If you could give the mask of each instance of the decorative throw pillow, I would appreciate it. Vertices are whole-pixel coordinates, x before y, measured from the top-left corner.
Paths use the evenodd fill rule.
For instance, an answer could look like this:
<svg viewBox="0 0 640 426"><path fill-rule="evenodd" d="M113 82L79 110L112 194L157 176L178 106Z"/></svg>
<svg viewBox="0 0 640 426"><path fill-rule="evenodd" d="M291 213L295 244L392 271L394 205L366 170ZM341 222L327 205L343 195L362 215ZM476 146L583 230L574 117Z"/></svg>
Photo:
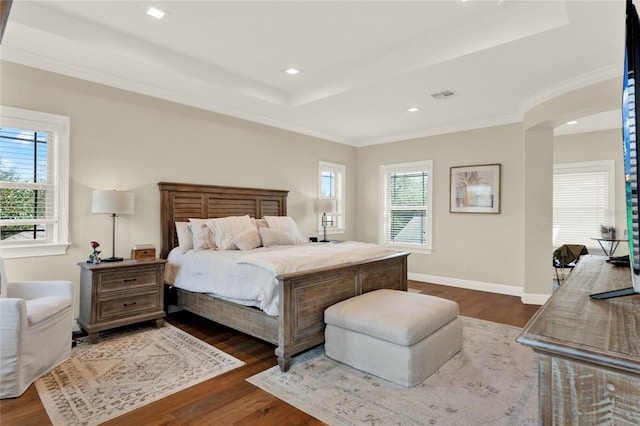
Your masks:
<svg viewBox="0 0 640 426"><path fill-rule="evenodd" d="M260 237L262 241L262 245L265 247L276 245L295 245L296 241L295 237L286 229L278 228L261 227L259 229Z"/></svg>
<svg viewBox="0 0 640 426"><path fill-rule="evenodd" d="M238 249L242 250L250 250L261 246L262 243L260 235L257 229L248 229L238 234L234 235L233 242Z"/></svg>
<svg viewBox="0 0 640 426"><path fill-rule="evenodd" d="M203 250L216 249L215 239L213 234L209 227L207 227L207 222L214 219L203 219L189 218L190 225L192 233L193 248L197 251Z"/></svg>
<svg viewBox="0 0 640 426"><path fill-rule="evenodd" d="M233 250L237 248L233 240L234 236L241 233L246 230L251 229L256 229L252 223L249 216L245 215L246 216L233 216L222 218L213 219L207 222L207 227L212 230L215 238L215 243L219 251L220 250Z"/></svg>
<svg viewBox="0 0 640 426"><path fill-rule="evenodd" d="M179 247L182 253L186 253L189 249L190 250L194 248L193 240L193 236L189 222L176 222L175 224Z"/></svg>
<svg viewBox="0 0 640 426"><path fill-rule="evenodd" d="M303 236L292 217L286 216L263 216L269 228L282 229L286 230L290 233L294 240L294 244L301 244L306 242L306 240Z"/></svg>

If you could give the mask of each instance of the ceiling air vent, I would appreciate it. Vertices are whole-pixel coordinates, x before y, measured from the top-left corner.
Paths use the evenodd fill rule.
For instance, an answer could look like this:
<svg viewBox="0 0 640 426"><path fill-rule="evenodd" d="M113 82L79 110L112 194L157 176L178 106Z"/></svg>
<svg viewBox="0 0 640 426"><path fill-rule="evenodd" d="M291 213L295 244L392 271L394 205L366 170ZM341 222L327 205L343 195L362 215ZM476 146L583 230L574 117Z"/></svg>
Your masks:
<svg viewBox="0 0 640 426"><path fill-rule="evenodd" d="M453 97L457 95L456 93L450 90L446 90L438 93L431 94L431 96L435 99L440 100L447 99Z"/></svg>

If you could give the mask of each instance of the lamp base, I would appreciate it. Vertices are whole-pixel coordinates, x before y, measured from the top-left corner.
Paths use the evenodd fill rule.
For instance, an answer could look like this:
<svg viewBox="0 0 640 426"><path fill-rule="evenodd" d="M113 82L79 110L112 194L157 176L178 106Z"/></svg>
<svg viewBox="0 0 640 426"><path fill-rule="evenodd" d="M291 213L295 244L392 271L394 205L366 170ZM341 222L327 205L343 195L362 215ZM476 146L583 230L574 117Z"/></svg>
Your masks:
<svg viewBox="0 0 640 426"><path fill-rule="evenodd" d="M330 242L330 240L322 239L324 240L319 240L318 242L326 243Z"/></svg>
<svg viewBox="0 0 640 426"><path fill-rule="evenodd" d="M109 258L101 259L102 262L115 262L121 261L125 260L121 257L111 257Z"/></svg>

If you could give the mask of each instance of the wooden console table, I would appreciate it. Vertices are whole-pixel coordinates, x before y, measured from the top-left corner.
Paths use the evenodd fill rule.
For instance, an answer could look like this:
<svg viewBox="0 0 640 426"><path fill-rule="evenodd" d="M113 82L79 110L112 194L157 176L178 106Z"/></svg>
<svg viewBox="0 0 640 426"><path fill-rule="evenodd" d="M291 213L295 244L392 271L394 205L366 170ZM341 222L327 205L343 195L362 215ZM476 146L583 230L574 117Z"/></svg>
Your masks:
<svg viewBox="0 0 640 426"><path fill-rule="evenodd" d="M607 257L588 255L581 258L571 275L529 322L516 340L520 343L531 347L537 353L539 373L539 403L540 423L544 425L593 425L597 424L640 425L640 295L604 300L591 300L589 294L631 287L631 274L628 268L615 267L606 262Z"/></svg>

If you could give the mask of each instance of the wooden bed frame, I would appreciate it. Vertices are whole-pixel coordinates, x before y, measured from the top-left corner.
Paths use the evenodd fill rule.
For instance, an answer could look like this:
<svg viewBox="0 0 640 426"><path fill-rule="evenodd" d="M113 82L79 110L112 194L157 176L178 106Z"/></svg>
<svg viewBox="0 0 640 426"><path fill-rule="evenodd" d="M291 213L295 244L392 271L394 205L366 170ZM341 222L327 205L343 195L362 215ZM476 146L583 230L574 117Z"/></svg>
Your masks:
<svg viewBox="0 0 640 426"><path fill-rule="evenodd" d="M177 289L176 304L180 307L201 316L276 345L275 353L281 370L288 371L292 356L324 342L324 310L335 303L365 292L386 288L407 291L407 253L398 253L366 261L278 276L279 286L279 313L278 317L270 316L256 308L243 306L204 294ZM186 222L190 218L211 218L242 215L254 217L286 215L286 203L288 191L162 182L158 184L161 194L162 258L166 258L170 250L178 245L174 222Z"/></svg>

